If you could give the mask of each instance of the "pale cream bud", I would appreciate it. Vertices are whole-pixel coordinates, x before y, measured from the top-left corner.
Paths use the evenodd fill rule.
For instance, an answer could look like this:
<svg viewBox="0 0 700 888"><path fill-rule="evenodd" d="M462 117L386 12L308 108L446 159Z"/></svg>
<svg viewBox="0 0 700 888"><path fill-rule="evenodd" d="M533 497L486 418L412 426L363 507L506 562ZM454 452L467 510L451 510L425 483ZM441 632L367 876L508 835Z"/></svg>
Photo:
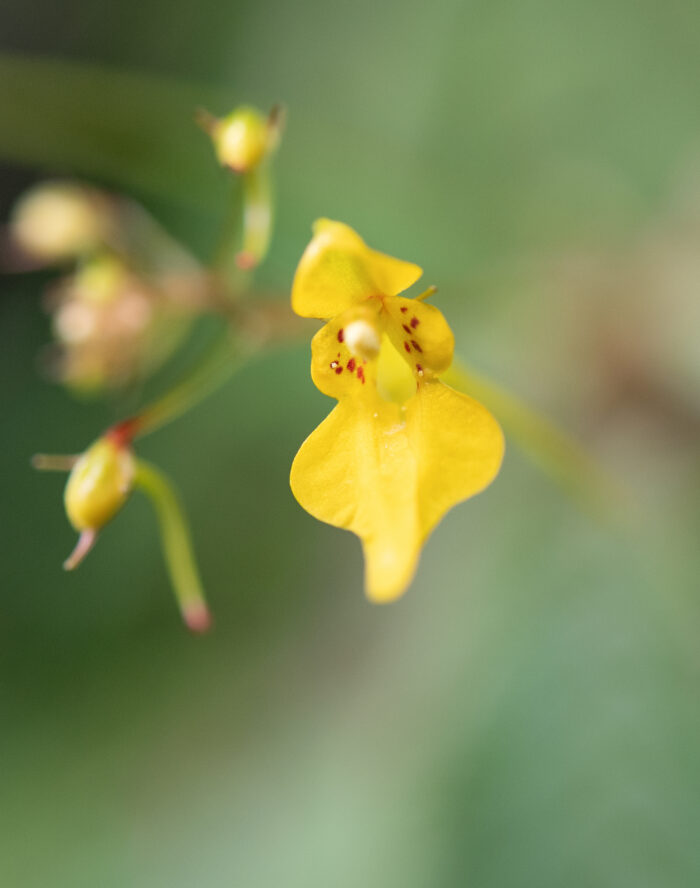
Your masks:
<svg viewBox="0 0 700 888"><path fill-rule="evenodd" d="M103 234L103 220L99 207L88 189L75 184L50 182L35 187L20 199L13 212L10 224L10 229L12 236L20 248L33 258L42 262L51 262L74 258L96 246Z"/></svg>

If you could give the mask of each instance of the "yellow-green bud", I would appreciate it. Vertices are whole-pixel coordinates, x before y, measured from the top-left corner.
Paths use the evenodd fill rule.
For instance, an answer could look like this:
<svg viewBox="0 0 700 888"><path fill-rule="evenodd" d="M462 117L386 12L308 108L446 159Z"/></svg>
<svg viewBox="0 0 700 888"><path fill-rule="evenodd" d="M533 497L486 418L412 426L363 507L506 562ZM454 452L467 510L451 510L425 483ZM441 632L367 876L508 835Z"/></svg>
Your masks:
<svg viewBox="0 0 700 888"><path fill-rule="evenodd" d="M229 167L239 173L245 173L255 168L270 150L270 130L268 118L252 107L241 107L214 123L211 133L218 159L222 165Z"/></svg>
<svg viewBox="0 0 700 888"><path fill-rule="evenodd" d="M114 301L129 284L130 276L126 267L121 260L109 254L101 254L83 264L73 277L76 293L83 301L103 305Z"/></svg>
<svg viewBox="0 0 700 888"><path fill-rule="evenodd" d="M77 531L98 530L111 520L124 504L131 490L134 473L134 460L130 448L103 436L95 442L76 462L70 474L64 493L65 508L70 522Z"/></svg>
<svg viewBox="0 0 700 888"><path fill-rule="evenodd" d="M103 237L105 224L103 209L94 193L87 188L72 183L46 182L33 188L21 198L14 208L10 222L10 231L16 243L26 254L41 262L54 262L74 258L94 248Z"/></svg>

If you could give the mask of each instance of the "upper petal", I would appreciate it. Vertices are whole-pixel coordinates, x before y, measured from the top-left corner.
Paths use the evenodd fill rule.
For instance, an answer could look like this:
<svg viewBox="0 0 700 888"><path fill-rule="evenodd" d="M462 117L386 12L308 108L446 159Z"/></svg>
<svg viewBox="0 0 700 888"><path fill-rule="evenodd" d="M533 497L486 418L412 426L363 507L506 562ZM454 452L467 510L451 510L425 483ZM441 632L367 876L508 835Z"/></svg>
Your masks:
<svg viewBox="0 0 700 888"><path fill-rule="evenodd" d="M371 249L353 229L343 223L322 219L314 224L314 234L301 259L295 275L292 291L292 308L298 314L305 317L332 318L353 304L372 296L396 295L411 286L422 275L422 269L417 265L397 259Z"/></svg>

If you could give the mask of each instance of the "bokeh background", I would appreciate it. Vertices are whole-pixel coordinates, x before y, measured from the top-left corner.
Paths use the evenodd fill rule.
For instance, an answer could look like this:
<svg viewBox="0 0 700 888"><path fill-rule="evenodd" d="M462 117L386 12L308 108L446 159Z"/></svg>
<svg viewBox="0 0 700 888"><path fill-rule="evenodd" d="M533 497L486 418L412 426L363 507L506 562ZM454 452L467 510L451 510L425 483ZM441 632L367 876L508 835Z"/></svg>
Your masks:
<svg viewBox="0 0 700 888"><path fill-rule="evenodd" d="M0 342L2 409L0 640L0 883L61 888L189 886L398 886L686 888L700 884L700 709L698 705L700 477L700 11L690 0L572 0L385 2L162 0L3 0L0 66L0 191L3 220L19 192L48 173L82 178L136 197L193 250L205 257L223 212L226 179L191 115L198 104L221 114L240 102L287 105L288 125L277 163L278 222L273 249L257 280L262 290L285 298L313 218L323 215L348 221L373 245L424 265L465 358L573 432L629 493L625 520L603 520L584 511L510 445L502 474L488 492L451 512L425 548L418 578L401 603L380 609L362 599L359 543L303 514L288 490L288 467L298 445L331 406L310 384L306 345L285 347L254 363L187 417L143 442L140 451L176 477L189 513L217 628L205 639L186 635L172 601L150 508L135 497L74 576L59 567L75 539L61 508L62 477L32 473L30 454L79 450L124 409L124 404L82 403L40 377L36 356L51 334L40 301L47 274L2 279ZM164 388L209 334L205 324L144 394Z"/></svg>

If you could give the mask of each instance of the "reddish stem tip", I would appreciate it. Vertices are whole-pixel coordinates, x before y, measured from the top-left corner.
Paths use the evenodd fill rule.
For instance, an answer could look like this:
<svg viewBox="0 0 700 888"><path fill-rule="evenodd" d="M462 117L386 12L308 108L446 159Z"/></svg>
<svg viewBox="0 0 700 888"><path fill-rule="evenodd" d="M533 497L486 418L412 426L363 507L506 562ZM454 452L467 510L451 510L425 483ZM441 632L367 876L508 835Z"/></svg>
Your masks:
<svg viewBox="0 0 700 888"><path fill-rule="evenodd" d="M209 610L205 603L201 602L197 602L187 605L183 610L183 619L188 629L197 634L204 634L211 628L212 620Z"/></svg>
<svg viewBox="0 0 700 888"><path fill-rule="evenodd" d="M130 447L134 436L139 431L139 417L135 416L120 422L113 426L105 433L105 437L111 441L119 449Z"/></svg>
<svg viewBox="0 0 700 888"><path fill-rule="evenodd" d="M247 271L255 268L258 263L257 257L249 251L244 250L238 253L235 258L236 264L239 269Z"/></svg>

